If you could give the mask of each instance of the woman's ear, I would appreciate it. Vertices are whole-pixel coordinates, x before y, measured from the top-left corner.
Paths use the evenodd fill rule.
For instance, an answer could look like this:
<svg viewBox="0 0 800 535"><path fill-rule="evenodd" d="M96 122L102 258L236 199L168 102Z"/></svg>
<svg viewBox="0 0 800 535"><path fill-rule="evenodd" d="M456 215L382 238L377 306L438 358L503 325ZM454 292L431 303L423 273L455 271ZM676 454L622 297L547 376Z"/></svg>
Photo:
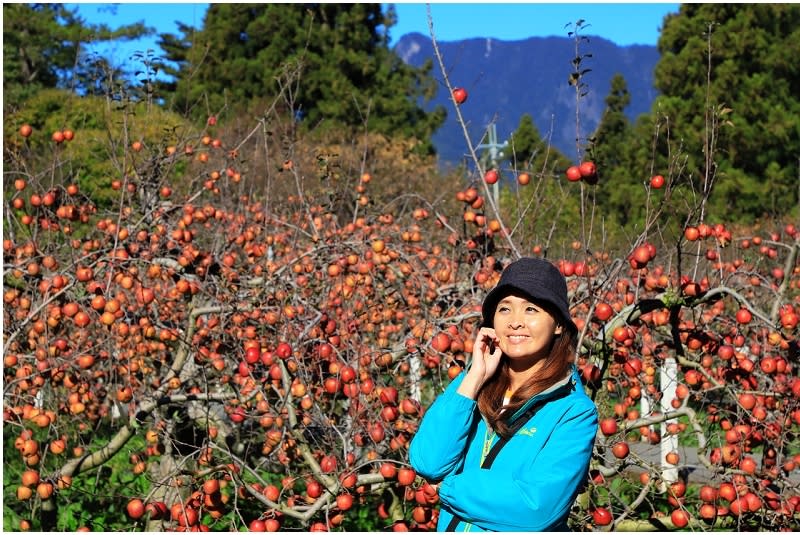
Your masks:
<svg viewBox="0 0 800 535"><path fill-rule="evenodd" d="M563 332L563 326L559 325L557 325L554 331L554 334L557 335L561 335Z"/></svg>

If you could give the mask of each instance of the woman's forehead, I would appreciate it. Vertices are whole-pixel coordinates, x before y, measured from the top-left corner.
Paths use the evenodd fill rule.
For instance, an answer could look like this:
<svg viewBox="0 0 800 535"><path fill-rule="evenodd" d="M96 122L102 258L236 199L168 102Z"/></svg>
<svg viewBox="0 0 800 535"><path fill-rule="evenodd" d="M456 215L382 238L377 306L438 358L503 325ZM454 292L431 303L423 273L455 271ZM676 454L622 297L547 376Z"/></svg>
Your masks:
<svg viewBox="0 0 800 535"><path fill-rule="evenodd" d="M510 292L505 295L498 301L495 310L496 314L500 305L511 306L532 306L545 311L554 316L553 306L546 301L537 300L528 295L524 292L512 289Z"/></svg>
<svg viewBox="0 0 800 535"><path fill-rule="evenodd" d="M530 298L526 296L521 292L512 292L502 298L497 304L509 302L520 302L525 303L536 304L535 302L530 300Z"/></svg>

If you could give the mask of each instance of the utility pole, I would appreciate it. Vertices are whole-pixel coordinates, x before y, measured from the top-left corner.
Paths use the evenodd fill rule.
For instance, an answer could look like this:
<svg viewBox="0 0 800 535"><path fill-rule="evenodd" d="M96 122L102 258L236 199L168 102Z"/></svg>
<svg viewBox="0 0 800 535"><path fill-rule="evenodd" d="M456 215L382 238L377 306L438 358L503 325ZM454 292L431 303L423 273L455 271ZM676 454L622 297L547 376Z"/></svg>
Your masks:
<svg viewBox="0 0 800 535"><path fill-rule="evenodd" d="M508 141L504 141L501 145L497 142L496 123L490 123L488 130L488 143L477 145L476 149L488 149L492 168L497 169L498 165L498 159L503 158L505 154L501 151L508 146ZM493 185L493 195L495 203L495 207L499 205L499 190L500 180Z"/></svg>

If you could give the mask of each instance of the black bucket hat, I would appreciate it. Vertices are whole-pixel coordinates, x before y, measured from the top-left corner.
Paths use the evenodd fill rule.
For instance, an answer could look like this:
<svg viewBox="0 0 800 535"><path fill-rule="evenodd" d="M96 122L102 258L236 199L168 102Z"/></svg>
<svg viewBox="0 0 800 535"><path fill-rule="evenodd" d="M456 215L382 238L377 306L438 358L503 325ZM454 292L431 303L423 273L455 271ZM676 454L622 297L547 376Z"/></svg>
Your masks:
<svg viewBox="0 0 800 535"><path fill-rule="evenodd" d="M570 316L566 280L557 267L550 262L539 258L524 257L506 266L502 272L499 282L489 293L483 301L482 309L483 325L489 327L493 327L493 318L497 305L500 300L516 290L526 296L530 301L544 306L554 313L560 323L576 334L577 328Z"/></svg>

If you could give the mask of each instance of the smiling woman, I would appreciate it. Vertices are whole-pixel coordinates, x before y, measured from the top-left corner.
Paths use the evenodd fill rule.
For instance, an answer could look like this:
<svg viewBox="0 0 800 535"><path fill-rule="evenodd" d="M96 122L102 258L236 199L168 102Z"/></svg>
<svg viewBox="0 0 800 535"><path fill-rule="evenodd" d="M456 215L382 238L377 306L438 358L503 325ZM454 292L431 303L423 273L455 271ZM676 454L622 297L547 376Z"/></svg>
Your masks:
<svg viewBox="0 0 800 535"><path fill-rule="evenodd" d="M494 313L498 320L494 342L499 350L507 357L512 383L510 387L511 392L515 391L530 378L539 373L551 348L554 337L562 334L564 328L556 323L556 319L541 306L538 306L524 297L511 294L499 301Z"/></svg>
<svg viewBox="0 0 800 535"><path fill-rule="evenodd" d="M469 370L459 375L427 411L409 451L412 467L432 482L437 482L442 505L437 531L565 531L571 505L586 478L598 424L596 408L585 392L573 362L577 330L569 315L566 281L554 265L541 259L523 258L505 268L496 287L486 296L482 308L483 324L476 337Z"/></svg>

